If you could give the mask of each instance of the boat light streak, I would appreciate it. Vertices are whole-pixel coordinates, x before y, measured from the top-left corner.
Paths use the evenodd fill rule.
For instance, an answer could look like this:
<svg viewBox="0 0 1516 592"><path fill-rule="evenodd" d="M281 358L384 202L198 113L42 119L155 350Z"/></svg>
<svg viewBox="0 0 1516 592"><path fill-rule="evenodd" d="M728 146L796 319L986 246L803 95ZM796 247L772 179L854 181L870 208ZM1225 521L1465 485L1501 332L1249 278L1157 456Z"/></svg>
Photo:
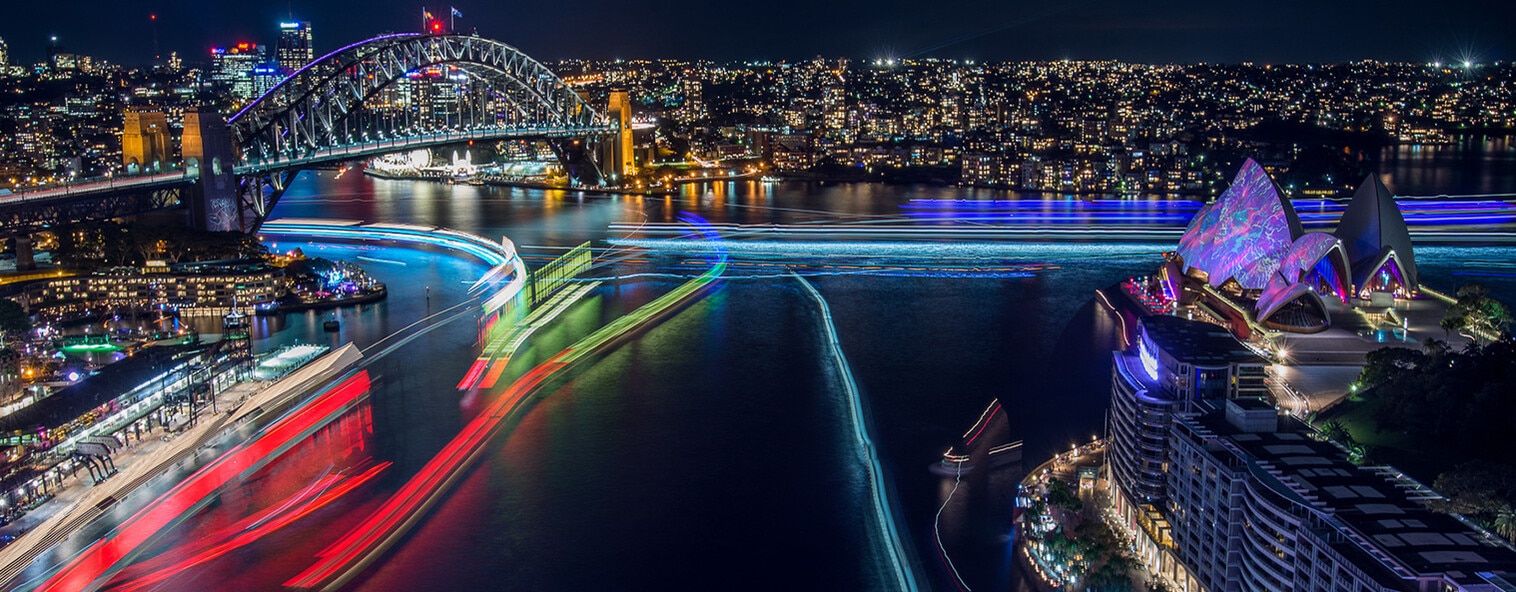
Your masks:
<svg viewBox="0 0 1516 592"><path fill-rule="evenodd" d="M361 370L278 420L252 440L231 449L172 488L76 556L37 589L41 592L68 591L90 589L103 578L120 570L124 562L137 554L159 534L207 502L209 497L226 484L255 472L338 415L345 412L368 392L370 384L367 372Z"/></svg>
<svg viewBox="0 0 1516 592"><path fill-rule="evenodd" d="M874 517L889 550L887 554L896 589L913 591L918 589L916 579L910 568L911 563L893 518L889 515L891 507L886 493L882 467L878 458L878 452L869 435L863 414L861 397L849 365L843 353L828 305L819 292L800 275L793 275L817 304L823 321L826 346L842 380L854 438L858 445L868 478Z"/></svg>

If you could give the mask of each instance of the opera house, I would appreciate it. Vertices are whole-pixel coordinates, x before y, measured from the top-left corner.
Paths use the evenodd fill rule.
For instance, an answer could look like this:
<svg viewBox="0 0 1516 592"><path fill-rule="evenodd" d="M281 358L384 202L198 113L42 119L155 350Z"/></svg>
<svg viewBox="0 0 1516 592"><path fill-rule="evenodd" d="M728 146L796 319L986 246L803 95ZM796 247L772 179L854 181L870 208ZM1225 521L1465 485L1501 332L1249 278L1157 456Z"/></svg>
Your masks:
<svg viewBox="0 0 1516 592"><path fill-rule="evenodd" d="M1246 161L1228 189L1216 201L1203 207L1190 223L1175 252L1169 255L1159 278L1168 297L1184 305L1191 305L1230 326L1244 340L1255 326L1290 332L1318 332L1331 326L1330 299L1347 306L1356 303L1388 306L1393 300L1416 296L1419 285L1413 250L1404 219L1389 190L1372 174L1357 190L1334 233L1304 231L1296 211L1260 165L1251 159Z"/></svg>

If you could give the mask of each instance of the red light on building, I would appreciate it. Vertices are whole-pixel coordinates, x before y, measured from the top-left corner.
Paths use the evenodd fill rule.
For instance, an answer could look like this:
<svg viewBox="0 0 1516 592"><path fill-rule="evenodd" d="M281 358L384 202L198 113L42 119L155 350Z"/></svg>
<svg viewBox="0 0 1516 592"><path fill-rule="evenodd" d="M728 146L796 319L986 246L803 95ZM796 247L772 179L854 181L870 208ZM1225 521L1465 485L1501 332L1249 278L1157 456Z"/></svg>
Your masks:
<svg viewBox="0 0 1516 592"><path fill-rule="evenodd" d="M431 25L432 33L441 33L442 29L440 22L434 21Z"/></svg>

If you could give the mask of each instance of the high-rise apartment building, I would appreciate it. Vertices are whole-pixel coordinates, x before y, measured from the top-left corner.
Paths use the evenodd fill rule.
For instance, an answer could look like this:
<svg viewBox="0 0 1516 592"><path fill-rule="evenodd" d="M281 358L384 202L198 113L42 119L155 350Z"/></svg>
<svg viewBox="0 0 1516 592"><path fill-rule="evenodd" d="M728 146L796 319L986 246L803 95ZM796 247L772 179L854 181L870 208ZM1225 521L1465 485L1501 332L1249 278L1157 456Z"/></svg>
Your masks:
<svg viewBox="0 0 1516 592"><path fill-rule="evenodd" d="M1135 351L1115 352L1108 426L1109 447L1107 464L1112 484L1111 500L1116 514L1128 529L1138 534L1135 541L1142 559L1161 573L1173 573L1179 566L1172 552L1173 543L1166 508L1169 461L1169 432L1175 414L1192 410L1199 400L1265 396L1266 362L1240 344L1228 331L1215 325L1169 316L1157 316L1144 319L1138 331Z"/></svg>
<svg viewBox="0 0 1516 592"><path fill-rule="evenodd" d="M1500 576L1516 570L1516 552L1506 543L1421 503L1436 494L1391 468L1353 465L1344 449L1313 437L1305 423L1280 413L1268 396L1265 363L1221 327L1171 316L1154 316L1142 320L1134 350L1114 354L1107 460L1114 514L1124 529L1133 534L1138 558L1149 569L1185 592L1259 591L1406 592L1477 592L1502 590Z"/></svg>
<svg viewBox="0 0 1516 592"><path fill-rule="evenodd" d="M1354 465L1338 445L1312 438L1309 428L1293 416L1279 416L1273 405L1260 398L1204 402L1196 412L1179 414L1172 429L1168 487L1174 551L1183 567L1175 580L1183 590L1283 592L1310 591L1374 592L1399 591L1477 592L1510 590L1509 576L1516 568L1516 553L1504 542L1449 515L1431 510L1420 501L1437 495L1392 468Z"/></svg>

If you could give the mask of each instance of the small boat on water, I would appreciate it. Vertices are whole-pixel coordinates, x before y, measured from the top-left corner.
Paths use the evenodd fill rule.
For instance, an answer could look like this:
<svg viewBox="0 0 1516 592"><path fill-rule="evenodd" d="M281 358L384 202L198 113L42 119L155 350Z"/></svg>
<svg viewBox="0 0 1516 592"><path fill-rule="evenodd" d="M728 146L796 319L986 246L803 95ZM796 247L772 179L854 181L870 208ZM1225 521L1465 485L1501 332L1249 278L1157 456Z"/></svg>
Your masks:
<svg viewBox="0 0 1516 592"><path fill-rule="evenodd" d="M966 474L975 469L977 465L984 465L992 469L1021 464L1023 443L1020 439L1011 442L1006 413L997 398L985 410L959 441L945 452L940 462L932 464L929 468L933 473L944 476L952 476Z"/></svg>
<svg viewBox="0 0 1516 592"><path fill-rule="evenodd" d="M337 332L340 328L340 324L334 312L333 315L323 323L323 329L327 332Z"/></svg>

